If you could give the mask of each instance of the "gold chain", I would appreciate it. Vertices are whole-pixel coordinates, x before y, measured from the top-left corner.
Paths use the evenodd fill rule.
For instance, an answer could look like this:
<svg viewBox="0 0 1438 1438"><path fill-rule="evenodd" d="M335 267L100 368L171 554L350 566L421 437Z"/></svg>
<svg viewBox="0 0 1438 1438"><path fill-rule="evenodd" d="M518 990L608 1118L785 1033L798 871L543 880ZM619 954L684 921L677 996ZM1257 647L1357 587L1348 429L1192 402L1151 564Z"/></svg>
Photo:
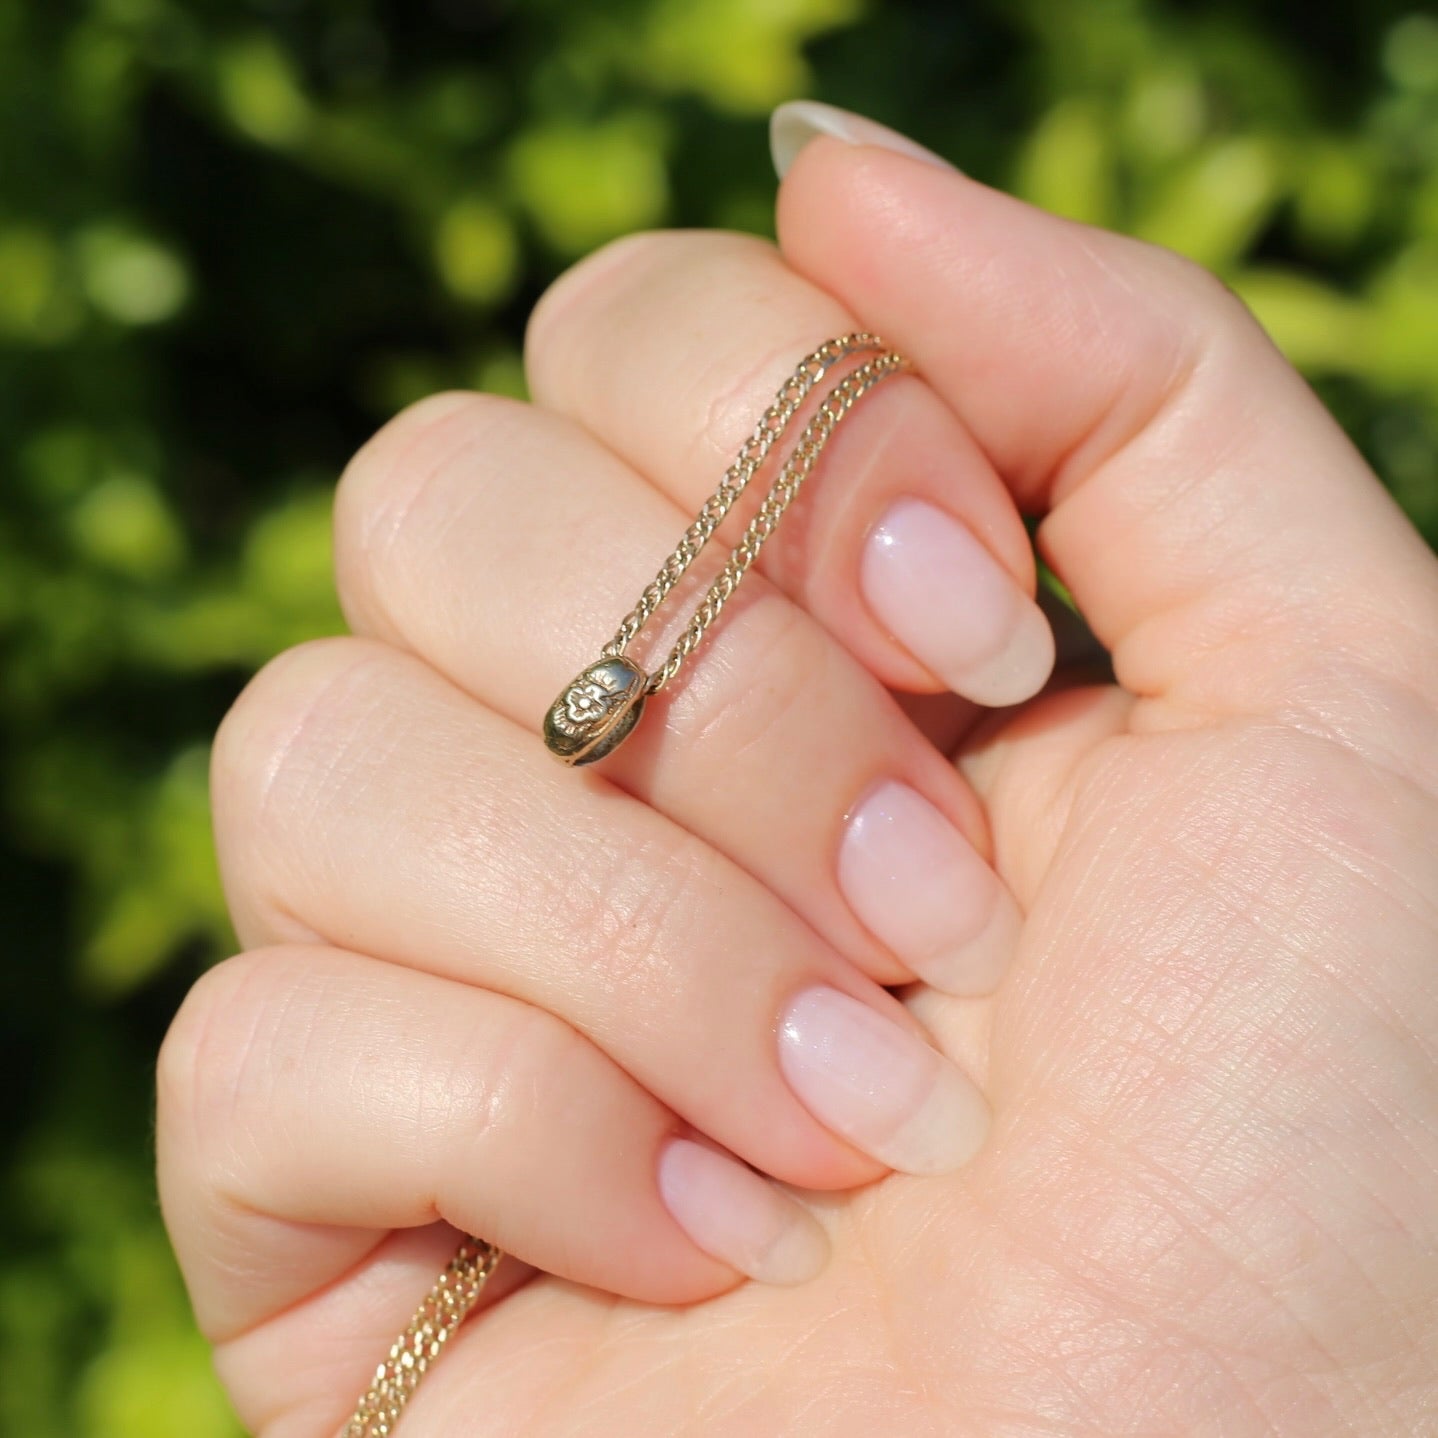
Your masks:
<svg viewBox="0 0 1438 1438"><path fill-rule="evenodd" d="M544 739L553 754L570 764L587 764L612 752L636 724L647 698L672 680L719 615L813 469L832 432L863 395L889 375L909 369L908 362L871 333L859 332L829 341L808 355L781 387L715 490L602 652L600 660L581 671L552 704L544 724ZM648 675L626 655L627 648L704 549L822 377L844 358L866 353L873 355L830 390L804 429L760 506L662 664Z"/></svg>
<svg viewBox="0 0 1438 1438"><path fill-rule="evenodd" d="M402 1411L424 1376L471 1311L502 1256L500 1250L485 1241L467 1236L377 1370L373 1383L359 1401L353 1416L342 1431L342 1438L391 1438Z"/></svg>
<svg viewBox="0 0 1438 1438"><path fill-rule="evenodd" d="M585 670L558 699L545 723L546 741L567 762L586 762L612 750L637 721L645 697L670 682L719 615L810 474L834 430L862 396L888 376L908 368L907 362L872 334L860 332L829 341L808 355L784 384L701 511L601 653L601 661ZM381 1365L342 1434L342 1438L390 1438L410 1397L474 1306L503 1255L487 1241L466 1237ZM843 359L865 353L873 355L829 391L807 424L764 499L662 665L647 676L625 657L625 650L697 558L746 489L819 381Z"/></svg>
<svg viewBox="0 0 1438 1438"><path fill-rule="evenodd" d="M857 333L827 342L807 356L781 387L769 408L765 411L714 492L617 631L604 653L622 653L694 561L747 487L810 392L829 369L850 355L883 347L874 335Z"/></svg>

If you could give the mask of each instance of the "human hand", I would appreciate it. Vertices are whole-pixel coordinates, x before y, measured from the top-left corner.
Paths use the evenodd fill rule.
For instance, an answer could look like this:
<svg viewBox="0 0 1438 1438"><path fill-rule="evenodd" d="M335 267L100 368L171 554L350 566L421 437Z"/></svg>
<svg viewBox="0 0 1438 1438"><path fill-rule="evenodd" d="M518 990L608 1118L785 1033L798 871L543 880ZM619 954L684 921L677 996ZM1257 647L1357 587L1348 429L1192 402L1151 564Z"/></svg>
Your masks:
<svg viewBox="0 0 1438 1438"><path fill-rule="evenodd" d="M891 439L866 400L824 455L848 485L813 486L700 654L600 774L562 771L535 740L537 716L635 597L777 385L819 337L854 329L846 310L754 239L697 236L644 272L649 310L608 336L617 356L672 339L666 308L714 330L714 345L682 346L667 391L635 368L593 417L595 373L565 372L568 327L618 250L561 284L539 313L528 355L539 407L468 394L440 396L400 417L348 467L337 505L338 588L359 637L302 647L267 667L228 717L215 746L215 807L221 866L245 953L198 984L174 1027L161 1064L161 1178L165 1208L201 1320L254 1427L294 1397L284 1375L320 1341L347 1364L315 1389L329 1405L345 1401L387 1346L388 1300L364 1326L355 1290L413 1304L463 1227L551 1273L652 1302L694 1302L752 1277L799 1282L823 1266L827 1240L807 1212L709 1142L810 1190L959 1166L981 1143L988 1116L971 1080L939 1058L901 1004L880 986L923 976L958 994L990 991L1011 951L1019 912L986 863L988 832L972 790L879 681L944 688L876 622L855 591L866 529L892 502L935 504L960 558L932 586L966 611L928 658L971 700L1027 698L1049 675L1053 640L1032 598L1033 559L1013 502L933 391L912 378L892 382ZM881 599L913 564L891 517L868 564ZM922 717L950 739L969 710L942 693ZM279 1340L285 1359L248 1381L246 1357ZM899 597L924 641L935 638L933 606ZM652 454L627 449L617 424L637 421ZM298 1340L275 1315L308 1313ZM731 399L714 424L695 408ZM316 1293L346 1310L314 1316ZM523 1272L510 1261L491 1299Z"/></svg>
<svg viewBox="0 0 1438 1438"><path fill-rule="evenodd" d="M916 491L963 515L1025 580L997 475L1045 518L1042 542L1113 657L1122 688L1067 690L967 736L961 748L993 826L999 867L1027 913L1017 965L994 1004L915 990L909 1004L993 1098L996 1128L978 1160L949 1178L893 1178L817 1204L835 1246L824 1276L797 1290L747 1286L681 1312L607 1300L547 1277L501 1299L463 1333L404 1419L412 1433L1241 1433L1412 1432L1433 1398L1438 1077L1433 1058L1433 912L1422 905L1433 852L1434 564L1325 415L1220 288L1170 257L1045 217L932 166L825 141L803 154L781 196L788 264L910 355L978 444L953 431L922 384L898 382L834 441L831 471L854 476L774 558L773 578L715 637L655 743L637 736L623 782L720 851L768 835L726 878L725 941L707 965L730 982L747 953L748 1022L792 984L790 961L841 986L895 978L895 936L865 935L824 867L858 773L901 772L982 847L983 818L878 700L824 701L834 668L811 663L767 734L748 656L816 617L885 683L919 688L925 677L873 619L902 609L919 563L859 582L862 537L887 499ZM230 730L229 753L262 756L235 794L251 813L244 846L281 900L258 934L380 949L407 986L377 995L384 1014L420 1011L405 963L472 962L463 917L493 917L471 837L574 786L509 794L522 751L476 753L456 719L426 725L454 786L434 813L385 785L417 714L353 688L371 660L318 681L301 658L287 668L311 687L261 733ZM618 247L563 284L536 328L535 392L692 504L796 353L847 324L786 310L789 281L730 238L656 236ZM554 528L508 529L502 550L474 552L486 529L471 432L438 403L389 431L366 462L391 499L367 509L365 573L388 587L347 601L360 624L419 651L469 688L500 669L529 722L573 668L567 615L622 613L633 583L622 562L529 584ZM213 1211L201 1217L224 1305L274 1306L276 1253L292 1263L293 1306L260 1317L221 1346L222 1370L267 1438L328 1433L453 1242L439 1227L376 1243L398 1217L345 1230L235 1213L217 1244ZM839 1188L878 1170L795 1109L773 1055L735 1049L714 991L699 991L702 1041L742 1103L703 1111L705 1083L670 1102L715 1137L779 1176ZM236 1096L200 1086L232 1072L192 1021L172 1051L162 1129L172 1172ZM481 1033L427 1083L408 1144L366 1153L378 1189L397 1170L427 1177L422 1143L468 1094L463 1064L492 1062ZM720 1287L639 1181L599 1199L632 1208L648 1281ZM449 979L419 1040L354 1055L341 1087L372 1101L365 1070L436 1045L471 1022ZM393 832L344 851L358 871L336 874L335 810L352 823L360 803L392 816ZM584 1137L531 1120L532 1162L549 1183ZM707 1072L692 1052L668 1051L641 1076L657 1092ZM317 1125L263 1093L284 1136L328 1159ZM248 1078L300 1090L308 1068L275 1076L273 1035L258 1034ZM796 786L773 804L742 775L775 764ZM674 850L654 844L629 875L643 893ZM448 899L421 924L396 888ZM218 1142L232 1175L267 1145ZM537 587L551 589L529 645L521 628ZM496 791L475 814L470 766ZM670 1120L645 1108L650 1153ZM385 875L409 851L430 871ZM335 746L340 715L370 725ZM748 1135L743 1110L754 1104L769 1134ZM441 1213L480 1200L454 1186ZM600 1263L609 1232L574 1262ZM622 803L606 789L600 833ZM948 679L952 655L921 654Z"/></svg>

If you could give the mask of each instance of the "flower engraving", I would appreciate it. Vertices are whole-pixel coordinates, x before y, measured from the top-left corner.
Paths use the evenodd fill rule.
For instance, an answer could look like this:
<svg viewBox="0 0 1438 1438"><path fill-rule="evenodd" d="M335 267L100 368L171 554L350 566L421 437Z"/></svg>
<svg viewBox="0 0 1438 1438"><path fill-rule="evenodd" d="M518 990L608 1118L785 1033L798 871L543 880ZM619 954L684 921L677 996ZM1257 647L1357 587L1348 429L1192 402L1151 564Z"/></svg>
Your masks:
<svg viewBox="0 0 1438 1438"><path fill-rule="evenodd" d="M572 686L565 696L564 709L566 716L574 726L589 726L601 720L613 702L613 695L609 694L597 683L590 681Z"/></svg>
<svg viewBox="0 0 1438 1438"><path fill-rule="evenodd" d="M544 741L553 754L568 764L587 764L603 757L626 738L643 711L648 677L635 665L622 656L607 656L578 673L555 699L544 719Z"/></svg>
<svg viewBox="0 0 1438 1438"><path fill-rule="evenodd" d="M612 674L603 668L584 673L570 685L556 705L553 715L554 725L570 738L580 737L603 723L611 711L621 700L621 687Z"/></svg>

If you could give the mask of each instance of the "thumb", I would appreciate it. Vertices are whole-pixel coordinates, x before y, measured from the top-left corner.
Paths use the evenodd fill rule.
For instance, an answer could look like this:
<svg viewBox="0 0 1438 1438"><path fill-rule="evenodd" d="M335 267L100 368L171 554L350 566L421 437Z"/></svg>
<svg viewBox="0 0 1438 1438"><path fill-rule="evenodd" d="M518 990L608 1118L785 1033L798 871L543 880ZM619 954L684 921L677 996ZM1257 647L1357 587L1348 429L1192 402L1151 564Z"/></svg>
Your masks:
<svg viewBox="0 0 1438 1438"><path fill-rule="evenodd" d="M1438 598L1438 564L1341 431L1238 300L1209 273L1165 250L1054 217L979 184L879 126L825 107L799 104L775 115L776 154L788 167L779 197L778 229L787 261L907 354L957 413L1026 510L1043 514L1039 546L1111 653L1120 683L1148 701L1135 723L1166 724L1236 713L1309 711L1324 727L1384 748L1381 717L1395 706L1410 717L1392 735L1410 734L1415 693L1433 700L1438 671L1431 621Z"/></svg>

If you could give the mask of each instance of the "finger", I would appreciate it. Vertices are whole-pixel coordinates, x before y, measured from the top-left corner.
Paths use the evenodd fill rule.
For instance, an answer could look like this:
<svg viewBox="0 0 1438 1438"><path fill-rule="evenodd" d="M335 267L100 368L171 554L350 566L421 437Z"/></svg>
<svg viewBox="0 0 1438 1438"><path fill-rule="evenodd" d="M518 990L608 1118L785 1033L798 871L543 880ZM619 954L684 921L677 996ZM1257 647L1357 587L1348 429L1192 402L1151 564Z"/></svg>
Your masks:
<svg viewBox="0 0 1438 1438"><path fill-rule="evenodd" d="M566 1020L695 1127L768 1173L811 1187L846 1186L875 1176L879 1163L922 1171L959 1166L981 1141L986 1113L974 1086L929 1047L895 1001L833 951L763 886L639 800L555 764L532 736L474 702L418 660L370 641L347 639L307 645L265 669L223 724L215 746L214 806L221 863L237 926L248 944L310 936L511 995Z"/></svg>
<svg viewBox="0 0 1438 1438"><path fill-rule="evenodd" d="M160 1069L159 1139L164 1206L201 1323L218 1340L249 1329L361 1267L389 1230L443 1223L486 1237L527 1263L610 1291L662 1303L694 1301L733 1286L740 1273L785 1283L811 1278L824 1263L826 1240L806 1212L731 1157L684 1137L684 1126L616 1065L559 1020L510 998L339 950L286 947L250 953L217 967L194 988L165 1046Z"/></svg>
<svg viewBox="0 0 1438 1438"><path fill-rule="evenodd" d="M246 1431L269 1438L308 1438L339 1433L374 1377L378 1360L387 1354L457 1250L464 1235L446 1223L392 1231L354 1267L295 1304L215 1345L214 1364ZM507 1253L484 1287L459 1334L483 1332L482 1315L524 1286L536 1272ZM458 1333L444 1347L450 1353L458 1347Z"/></svg>
<svg viewBox="0 0 1438 1438"><path fill-rule="evenodd" d="M839 952L881 983L902 982L916 974L951 993L992 991L1011 953L1019 914L984 859L988 840L982 814L953 768L901 712L890 694L802 610L757 574L749 578L676 683L654 698L637 733L604 764L604 774L728 857L781 898ZM469 692L532 733L556 693L598 650L689 518L572 423L511 401L447 395L421 404L392 423L347 469L336 508L336 548L342 600L355 628L415 651Z"/></svg>
<svg viewBox="0 0 1438 1438"><path fill-rule="evenodd" d="M766 573L817 617L885 683L902 688L947 688L982 704L1010 704L1032 696L1047 678L1054 656L1048 627L1032 600L1035 566L1016 510L990 466L926 383L903 377L886 383L844 422L802 499L802 518L787 519L760 559ZM525 358L532 392L538 402L578 420L691 513L704 501L782 382L816 343L856 328L845 306L793 272L770 245L746 236L692 232L642 235L620 242L578 266L545 296L531 320Z"/></svg>
<svg viewBox="0 0 1438 1438"><path fill-rule="evenodd" d="M1167 252L1049 216L943 168L879 149L820 138L802 150L780 191L779 224L786 259L912 355L922 373L953 407L1025 508L1045 512L1040 544L1113 657L1124 687L1153 701L1134 712L1138 725L1172 724L1196 715L1300 710L1324 730L1383 745L1384 709L1410 715L1416 693L1431 693L1438 664L1426 616L1438 595L1432 558L1335 424L1237 301L1210 276Z"/></svg>

